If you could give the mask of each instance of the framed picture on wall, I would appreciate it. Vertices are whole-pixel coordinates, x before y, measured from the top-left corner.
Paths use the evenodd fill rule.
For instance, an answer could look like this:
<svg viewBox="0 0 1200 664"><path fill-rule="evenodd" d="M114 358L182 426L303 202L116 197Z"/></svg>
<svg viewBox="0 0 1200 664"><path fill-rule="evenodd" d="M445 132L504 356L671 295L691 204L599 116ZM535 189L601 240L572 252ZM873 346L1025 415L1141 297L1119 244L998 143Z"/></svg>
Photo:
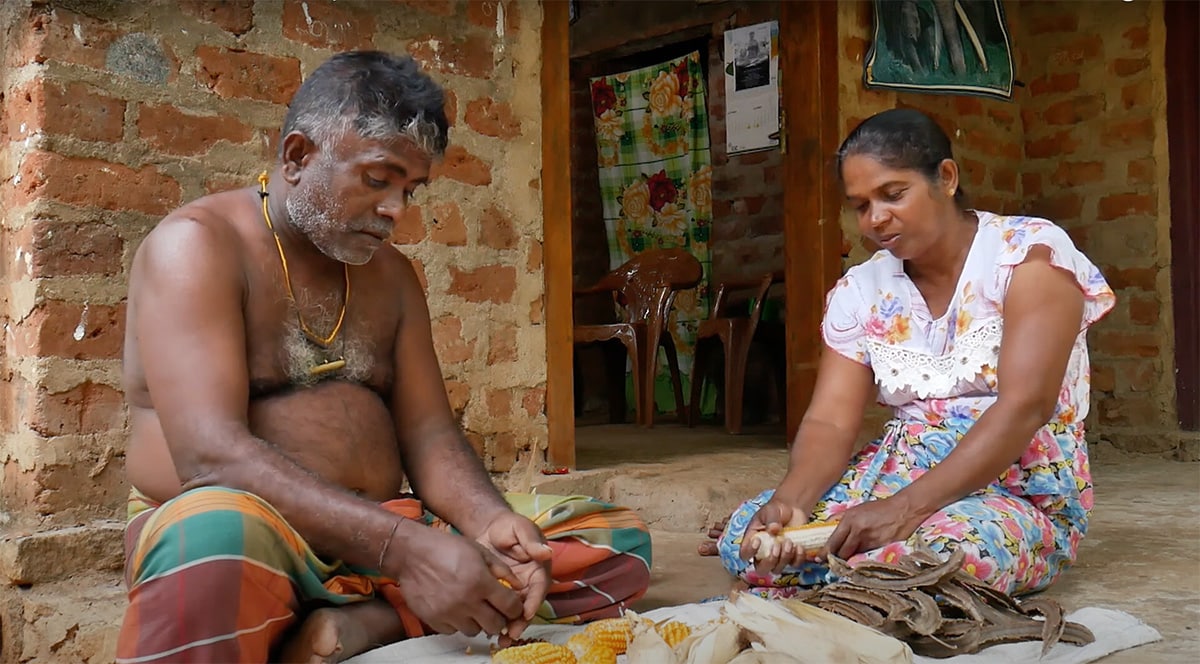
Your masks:
<svg viewBox="0 0 1200 664"><path fill-rule="evenodd" d="M965 94L1011 99L1014 76L1010 39L1001 0L874 0L874 32L871 46L864 64L864 84L869 88L886 88L917 92Z"/></svg>

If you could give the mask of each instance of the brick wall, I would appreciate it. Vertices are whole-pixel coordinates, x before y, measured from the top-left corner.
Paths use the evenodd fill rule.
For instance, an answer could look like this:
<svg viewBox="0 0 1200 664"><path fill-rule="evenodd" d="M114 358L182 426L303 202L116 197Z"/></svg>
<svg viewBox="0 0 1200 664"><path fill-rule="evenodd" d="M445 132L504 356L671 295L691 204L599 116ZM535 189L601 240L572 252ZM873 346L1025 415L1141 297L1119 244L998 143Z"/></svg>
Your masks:
<svg viewBox="0 0 1200 664"><path fill-rule="evenodd" d="M982 209L1044 216L1064 226L1084 252L1097 263L1118 293L1118 307L1089 336L1093 365L1093 406L1088 422L1091 440L1107 440L1127 449L1188 459L1198 459L1196 436L1180 433L1175 415L1170 307L1169 211L1166 178L1162 3L1005 2L1017 77L1027 87L1016 87L1011 101L962 96L924 95L867 90L861 84L862 64L872 35L870 2L839 3L840 82L839 102L843 134L872 113L899 106L917 108L931 114L951 135L973 205ZM847 266L863 261L875 250L861 239L852 214L842 214Z"/></svg>
<svg viewBox="0 0 1200 664"><path fill-rule="evenodd" d="M0 183L3 224L3 370L0 508L5 571L11 575L20 535L118 517L126 494L122 467L127 418L119 387L127 271L138 242L162 215L181 203L218 189L254 185L257 173L271 166L286 103L304 76L334 52L363 46L413 54L448 88L452 146L393 239L416 263L429 295L435 342L455 411L491 470L510 471L535 446L544 446L545 339L542 308L539 107L540 9L532 2L227 2L189 0L179 3L3 2L3 63L0 67L0 165L13 176ZM59 559L63 576L74 567Z"/></svg>

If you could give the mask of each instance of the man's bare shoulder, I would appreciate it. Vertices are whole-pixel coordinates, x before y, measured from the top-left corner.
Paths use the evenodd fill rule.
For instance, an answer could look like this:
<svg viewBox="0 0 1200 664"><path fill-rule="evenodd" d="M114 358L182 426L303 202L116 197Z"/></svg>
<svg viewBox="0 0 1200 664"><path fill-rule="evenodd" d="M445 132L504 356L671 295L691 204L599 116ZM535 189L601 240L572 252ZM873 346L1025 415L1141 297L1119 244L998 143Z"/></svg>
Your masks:
<svg viewBox="0 0 1200 664"><path fill-rule="evenodd" d="M386 244L377 251L371 262L379 277L387 280L388 283L403 285L406 292L414 287L420 296L424 298L424 290L423 275L419 274L417 264L394 245Z"/></svg>
<svg viewBox="0 0 1200 664"><path fill-rule="evenodd" d="M238 219L245 214L248 208L246 191L240 190L209 195L186 204L167 215L149 232L136 251L131 281L164 270L193 270L207 268L225 268L240 264L245 240L239 229Z"/></svg>

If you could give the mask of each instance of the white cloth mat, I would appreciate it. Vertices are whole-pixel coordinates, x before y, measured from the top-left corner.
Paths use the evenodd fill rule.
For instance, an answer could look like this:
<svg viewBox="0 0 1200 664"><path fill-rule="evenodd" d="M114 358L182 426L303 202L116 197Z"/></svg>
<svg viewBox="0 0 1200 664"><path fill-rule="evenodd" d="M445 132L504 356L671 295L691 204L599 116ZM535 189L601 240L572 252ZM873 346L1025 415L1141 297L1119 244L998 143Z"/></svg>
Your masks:
<svg viewBox="0 0 1200 664"><path fill-rule="evenodd" d="M1039 659L1041 642L1028 642L993 646L975 654L942 659L914 657L914 662L922 664L1011 664L1015 662L1040 662L1044 664L1086 664L1118 651L1160 640L1161 636L1157 630L1128 613L1107 608L1087 607L1068 614L1066 619L1086 625L1096 635L1096 642L1082 647L1059 642L1045 657ZM490 661L488 639L482 637L468 638L462 635L446 636L437 635L402 642L370 651L346 661L350 664L484 664ZM671 617L696 626L719 616L722 601L657 609L642 614L655 620ZM562 643L580 628L564 626L532 626L524 636ZM622 655L617 662L624 664L625 659Z"/></svg>

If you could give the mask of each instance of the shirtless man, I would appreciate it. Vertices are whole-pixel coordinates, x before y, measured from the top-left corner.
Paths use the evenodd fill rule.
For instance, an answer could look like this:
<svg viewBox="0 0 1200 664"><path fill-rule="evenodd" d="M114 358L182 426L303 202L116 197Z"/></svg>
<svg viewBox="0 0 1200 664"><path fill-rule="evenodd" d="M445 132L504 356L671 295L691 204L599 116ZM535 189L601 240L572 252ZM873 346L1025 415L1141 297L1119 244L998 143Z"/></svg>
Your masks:
<svg viewBox="0 0 1200 664"><path fill-rule="evenodd" d="M587 499L525 499L499 494L451 413L433 346L427 304L411 263L388 243L395 222L448 143L442 90L410 60L375 52L340 53L311 74L296 94L283 125L278 164L256 187L215 194L185 205L162 220L138 248L130 275L124 378L132 431L126 459L131 492L126 541L126 572L130 601L118 644L119 662L338 661L371 647L430 632L518 636L533 619L586 620L615 615L644 592L649 578L649 538L642 523L629 511ZM418 500L400 494L406 477Z"/></svg>

